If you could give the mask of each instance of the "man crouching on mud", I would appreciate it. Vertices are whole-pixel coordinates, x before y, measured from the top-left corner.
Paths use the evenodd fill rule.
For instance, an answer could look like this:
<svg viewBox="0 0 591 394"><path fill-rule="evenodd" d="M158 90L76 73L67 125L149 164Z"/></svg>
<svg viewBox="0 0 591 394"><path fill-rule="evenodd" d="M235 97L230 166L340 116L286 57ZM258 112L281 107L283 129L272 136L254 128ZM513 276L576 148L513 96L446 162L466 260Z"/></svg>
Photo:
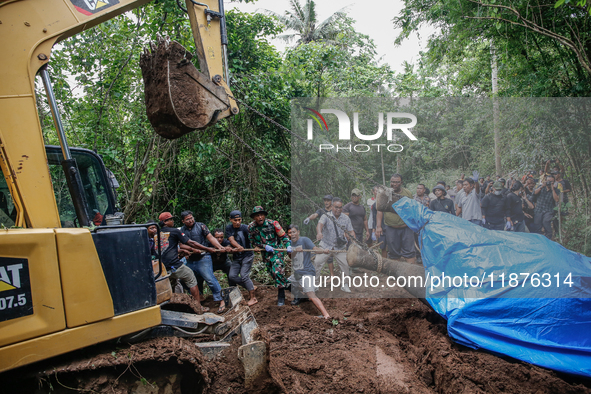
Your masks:
<svg viewBox="0 0 591 394"><path fill-rule="evenodd" d="M273 278L278 289L278 297L277 306L283 306L285 302L285 289L288 288L288 281L285 275L285 268L283 260L285 256L284 252L275 251L275 248L281 248L283 243L287 248L287 252L291 254L291 243L289 238L278 222L274 220L267 219L267 213L262 206L255 206L250 216L254 220L248 225L249 237L251 245L255 247L256 251L260 251L262 258L266 265L267 270Z"/></svg>

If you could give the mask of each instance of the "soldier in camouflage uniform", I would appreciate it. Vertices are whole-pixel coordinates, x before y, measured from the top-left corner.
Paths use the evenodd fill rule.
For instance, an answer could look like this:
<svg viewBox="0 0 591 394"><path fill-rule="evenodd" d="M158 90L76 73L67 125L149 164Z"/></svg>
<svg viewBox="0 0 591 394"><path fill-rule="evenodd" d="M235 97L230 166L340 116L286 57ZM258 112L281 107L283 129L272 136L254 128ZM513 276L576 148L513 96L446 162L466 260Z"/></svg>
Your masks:
<svg viewBox="0 0 591 394"><path fill-rule="evenodd" d="M278 306L284 305L285 299L285 290L288 286L289 282L285 274L285 269L283 260L285 256L285 252L279 252L273 249L280 248L285 245L289 253L291 250L291 242L289 237L278 222L266 218L267 213L262 206L255 206L250 216L254 219L248 226L249 236L251 245L265 251L261 251L262 259L266 264L267 270L273 278L278 289Z"/></svg>

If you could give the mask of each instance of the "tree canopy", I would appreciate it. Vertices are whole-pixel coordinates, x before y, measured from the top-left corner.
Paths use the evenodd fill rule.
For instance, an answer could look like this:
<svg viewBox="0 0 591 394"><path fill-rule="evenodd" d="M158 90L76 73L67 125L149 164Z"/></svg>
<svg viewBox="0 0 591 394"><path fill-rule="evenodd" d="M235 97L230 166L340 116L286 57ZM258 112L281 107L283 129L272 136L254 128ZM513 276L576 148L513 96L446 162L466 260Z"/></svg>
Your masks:
<svg viewBox="0 0 591 394"><path fill-rule="evenodd" d="M292 187L286 178L298 186L306 176L338 191L361 185L363 177L352 178L337 162L328 164L317 173L300 174L291 164L312 159L291 152L291 135L255 111L291 130L291 100L298 97L321 98L359 97L430 98L454 97L491 98L491 63L495 55L498 65L499 97L568 97L584 99L591 93L589 18L586 8L567 1L555 8L554 2L461 1L405 0L401 13L393 16L393 27L401 28L399 43L426 23L438 27L430 42L415 64L405 64L403 72L395 73L389 65L380 63L373 39L355 30L354 21L341 9L321 21L313 0L292 0L285 14L249 14L234 10L227 12L230 87L241 104L241 114L171 142L154 134L145 114L142 79L138 63L142 48L159 35L167 35L194 51L188 18L173 0L151 3L66 40L53 49L50 70L71 145L96 150L121 183L117 194L127 222L142 222L156 217L161 211L193 210L196 219L216 227L226 222L229 211L237 208L248 213L254 205L262 205L285 225L303 218L292 217ZM589 253L591 142L586 127L562 129L550 118L539 116L554 127L540 124L501 134L503 168L519 171L539 168L547 158L562 157L575 190L573 226L584 229L566 240L571 248ZM494 175L493 136L474 123L454 124L449 118L436 113L441 124L385 164L386 171L400 171L409 184L472 169ZM41 88L37 93L45 142L58 143ZM382 172L360 158L349 158L366 176L382 183ZM272 37L290 38L296 44L281 54L271 43ZM328 181L320 172L335 174ZM309 196L321 203L321 195Z"/></svg>

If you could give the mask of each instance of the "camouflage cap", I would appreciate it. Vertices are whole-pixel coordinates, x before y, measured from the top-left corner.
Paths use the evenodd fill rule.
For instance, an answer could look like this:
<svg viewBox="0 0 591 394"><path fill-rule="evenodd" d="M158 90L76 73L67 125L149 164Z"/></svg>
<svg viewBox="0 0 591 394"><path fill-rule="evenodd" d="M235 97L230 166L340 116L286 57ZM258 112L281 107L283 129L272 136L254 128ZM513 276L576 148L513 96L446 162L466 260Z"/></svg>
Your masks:
<svg viewBox="0 0 591 394"><path fill-rule="evenodd" d="M503 184L500 182L498 181L493 184L493 188L497 190L502 190L503 188Z"/></svg>
<svg viewBox="0 0 591 394"><path fill-rule="evenodd" d="M351 191L351 195L363 196L362 195L362 191L360 189L356 188Z"/></svg>
<svg viewBox="0 0 591 394"><path fill-rule="evenodd" d="M263 207L261 206L255 206L253 209L252 213L250 215L251 218L254 218L255 215L259 213L261 213L265 215L267 215L267 213Z"/></svg>

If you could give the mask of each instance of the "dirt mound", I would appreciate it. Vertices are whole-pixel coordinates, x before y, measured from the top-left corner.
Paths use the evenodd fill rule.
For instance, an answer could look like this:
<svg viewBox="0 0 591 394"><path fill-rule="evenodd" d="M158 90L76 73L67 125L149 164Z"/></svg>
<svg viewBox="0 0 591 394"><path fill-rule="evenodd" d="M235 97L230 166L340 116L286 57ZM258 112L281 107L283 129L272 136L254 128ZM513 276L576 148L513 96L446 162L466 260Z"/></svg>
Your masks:
<svg viewBox="0 0 591 394"><path fill-rule="evenodd" d="M318 312L310 301L297 306L276 306L276 289L259 285L257 296L259 302L251 308L260 326L260 335L269 345L269 369L273 381L257 392L315 393L591 393L591 382L559 374L518 361L471 349L452 343L447 335L445 321L416 299L323 299L332 320L317 319ZM240 338L235 338L231 346L212 361L205 360L191 340L176 338L158 338L134 345L106 344L82 350L78 362L71 355L0 375L0 384L10 392L56 392L163 393L245 393L243 367L237 356ZM173 301L186 308L192 309L190 300L182 297ZM213 308L214 303L209 299L204 304Z"/></svg>
<svg viewBox="0 0 591 394"><path fill-rule="evenodd" d="M479 393L590 393L591 382L565 376L512 359L507 359L452 343L447 334L445 321L416 299L325 299L324 303L334 320L330 321L316 318L318 312L310 302L297 306L276 307L276 289L265 288L258 291L259 303L252 308L257 321L270 339L270 371L279 386L289 393L323 392L332 393L345 392L356 393Z"/></svg>

